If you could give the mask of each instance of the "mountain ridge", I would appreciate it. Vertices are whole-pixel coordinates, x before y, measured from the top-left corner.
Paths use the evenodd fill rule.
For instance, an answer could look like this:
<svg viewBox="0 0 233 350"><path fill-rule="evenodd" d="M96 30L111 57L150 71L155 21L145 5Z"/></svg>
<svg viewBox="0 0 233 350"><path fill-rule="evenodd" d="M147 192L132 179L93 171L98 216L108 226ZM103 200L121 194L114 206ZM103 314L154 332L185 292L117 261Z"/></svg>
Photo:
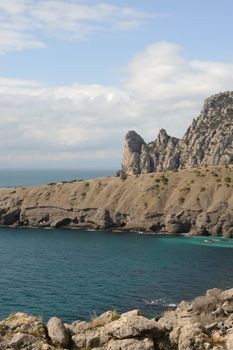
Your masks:
<svg viewBox="0 0 233 350"><path fill-rule="evenodd" d="M194 119L182 138L180 139L168 135L165 129L160 129L156 140L147 144L139 134L132 130L127 133L125 139L124 153L122 165L122 171L130 175L140 174L160 171L177 170L194 167L209 165L229 164L233 163L233 91L228 91L216 94L207 98L204 102L202 110L198 117Z"/></svg>

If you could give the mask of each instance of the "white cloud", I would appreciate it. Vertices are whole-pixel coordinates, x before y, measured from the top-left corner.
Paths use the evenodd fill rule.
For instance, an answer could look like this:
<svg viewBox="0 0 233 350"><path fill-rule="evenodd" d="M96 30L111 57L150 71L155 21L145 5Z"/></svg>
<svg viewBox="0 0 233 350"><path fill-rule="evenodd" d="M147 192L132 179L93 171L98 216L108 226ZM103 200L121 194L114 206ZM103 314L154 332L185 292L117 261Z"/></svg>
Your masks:
<svg viewBox="0 0 233 350"><path fill-rule="evenodd" d="M103 165L120 163L124 134L130 129L135 129L148 141L155 139L158 129L164 127L174 136L181 136L193 118L197 116L200 110L203 99L214 93L226 90L231 90L233 85L233 64L185 59L179 46L169 43L158 43L147 48L133 59L124 70L125 80L122 86L117 87L94 85L48 86L40 82L8 79L0 78L0 140L1 158L23 162L36 162L44 159L44 164L49 165L57 160L60 165L68 160L72 160L77 165L85 159L95 166L97 161Z"/></svg>
<svg viewBox="0 0 233 350"><path fill-rule="evenodd" d="M8 0L0 3L0 53L3 53L14 50L20 50L30 48L42 48L46 46L46 37L53 36L65 40L73 41L85 39L90 36L101 30L116 30L125 31L138 29L149 19L154 17L155 15L142 12L133 8L109 5L106 3L100 2L89 4L85 1L65 0Z"/></svg>

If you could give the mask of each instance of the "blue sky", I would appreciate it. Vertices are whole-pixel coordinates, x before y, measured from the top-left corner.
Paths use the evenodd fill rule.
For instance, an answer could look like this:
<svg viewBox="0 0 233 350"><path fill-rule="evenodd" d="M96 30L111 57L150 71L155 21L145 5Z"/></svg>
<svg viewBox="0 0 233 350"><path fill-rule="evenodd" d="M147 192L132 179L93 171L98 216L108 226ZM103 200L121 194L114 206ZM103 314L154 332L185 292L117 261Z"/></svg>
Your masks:
<svg viewBox="0 0 233 350"><path fill-rule="evenodd" d="M9 0L0 4L0 137L1 146L0 158L2 167L106 167L119 166L121 161L124 134L130 129L134 129L143 135L147 141L154 139L159 129L163 127L175 136L181 136L193 118L198 115L203 99L214 93L225 90L231 90L233 85L233 47L232 43L233 27L232 22L233 4L231 0L194 1L174 0L115 1L75 0Z"/></svg>

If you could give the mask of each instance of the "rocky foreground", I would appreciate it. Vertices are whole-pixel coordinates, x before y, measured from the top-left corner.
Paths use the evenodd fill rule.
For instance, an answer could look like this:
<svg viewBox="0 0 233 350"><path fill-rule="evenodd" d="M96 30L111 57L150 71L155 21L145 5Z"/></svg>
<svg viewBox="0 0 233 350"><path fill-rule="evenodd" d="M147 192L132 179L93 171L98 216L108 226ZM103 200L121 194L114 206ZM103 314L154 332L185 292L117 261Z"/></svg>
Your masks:
<svg viewBox="0 0 233 350"><path fill-rule="evenodd" d="M100 179L58 183L32 187L6 188L0 189L0 225L12 227L30 227L53 228L61 227L81 229L88 228L99 230L132 230L174 234L209 235L215 235L229 237L233 237L233 165L213 166L186 169L176 172L171 171L120 177L109 177Z"/></svg>
<svg viewBox="0 0 233 350"><path fill-rule="evenodd" d="M91 322L76 321L71 324L63 324L59 318L55 317L51 318L46 325L38 318L21 313L17 313L0 322L0 350L22 349L29 350L47 350L60 349L83 350L185 350L233 350L233 289L222 291L218 289L207 290L206 295L195 299L190 303L182 301L175 310L168 311L159 319L149 319L143 316L138 309L120 315L115 311L109 311L98 317L92 318Z"/></svg>

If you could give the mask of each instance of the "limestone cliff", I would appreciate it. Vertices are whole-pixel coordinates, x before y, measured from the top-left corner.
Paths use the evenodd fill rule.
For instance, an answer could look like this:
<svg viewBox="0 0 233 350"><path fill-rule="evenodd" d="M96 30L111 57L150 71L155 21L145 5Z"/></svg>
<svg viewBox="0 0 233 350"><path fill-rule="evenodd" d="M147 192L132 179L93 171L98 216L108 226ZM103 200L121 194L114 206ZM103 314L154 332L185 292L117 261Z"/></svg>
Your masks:
<svg viewBox="0 0 233 350"><path fill-rule="evenodd" d="M7 350L86 350L90 349L97 350L233 350L233 288L225 291L215 288L208 291L205 296L198 297L192 302L183 301L173 310L169 310L159 319L149 319L141 314L140 310L133 310L120 315L115 311L108 311L88 322L78 320L70 324L64 324L58 317L52 317L46 325L39 318L20 313L14 314L4 320L0 321L0 350Z"/></svg>
<svg viewBox="0 0 233 350"><path fill-rule="evenodd" d="M164 172L122 177L110 177L94 180L52 184L41 186L7 189L0 189L0 225L5 226L52 227L86 228L116 230L133 230L168 233L173 234L185 233L197 235L222 235L228 237L233 237L233 164L224 166L212 166L195 169L185 169L178 172Z"/></svg>
<svg viewBox="0 0 233 350"><path fill-rule="evenodd" d="M192 124L185 133L182 139L178 139L174 137L168 136L164 129L161 129L156 140L148 144L134 131L130 131L126 134L124 156L122 166L122 170L128 174L136 174L145 173L168 170L176 170L193 167L208 165L229 164L233 163L233 92L226 92L212 96L205 100L203 108L199 117L193 120Z"/></svg>

